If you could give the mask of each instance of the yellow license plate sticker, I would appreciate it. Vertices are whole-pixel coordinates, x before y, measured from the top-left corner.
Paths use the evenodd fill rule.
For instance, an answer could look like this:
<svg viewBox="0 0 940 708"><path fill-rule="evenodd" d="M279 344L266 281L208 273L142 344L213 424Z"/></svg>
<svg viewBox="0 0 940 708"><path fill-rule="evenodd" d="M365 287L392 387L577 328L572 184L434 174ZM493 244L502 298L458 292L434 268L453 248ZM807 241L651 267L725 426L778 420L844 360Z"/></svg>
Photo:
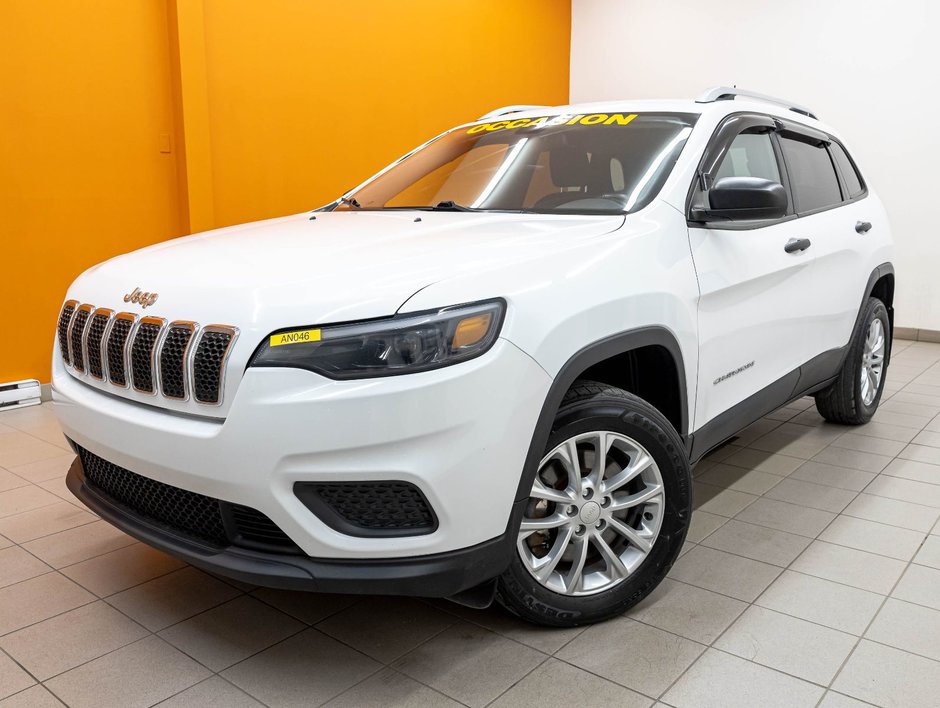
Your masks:
<svg viewBox="0 0 940 708"><path fill-rule="evenodd" d="M318 329L308 329L295 331L278 333L270 336L269 343L271 347L294 344L316 342L321 340L321 331Z"/></svg>

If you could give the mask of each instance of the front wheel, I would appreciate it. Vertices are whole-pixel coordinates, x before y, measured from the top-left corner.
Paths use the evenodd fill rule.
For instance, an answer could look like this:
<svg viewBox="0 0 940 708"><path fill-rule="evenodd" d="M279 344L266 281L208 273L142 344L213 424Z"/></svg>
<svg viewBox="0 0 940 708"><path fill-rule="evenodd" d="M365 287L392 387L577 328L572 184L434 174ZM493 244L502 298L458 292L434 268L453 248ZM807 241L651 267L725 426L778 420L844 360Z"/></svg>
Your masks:
<svg viewBox="0 0 940 708"><path fill-rule="evenodd" d="M666 575L682 547L691 514L690 469L683 443L670 423L647 402L622 390L599 383L580 381L567 393L558 412L544 456L539 465L519 529L513 562L499 579L497 598L507 609L530 621L553 626L572 626L600 621L621 613L647 596Z"/></svg>

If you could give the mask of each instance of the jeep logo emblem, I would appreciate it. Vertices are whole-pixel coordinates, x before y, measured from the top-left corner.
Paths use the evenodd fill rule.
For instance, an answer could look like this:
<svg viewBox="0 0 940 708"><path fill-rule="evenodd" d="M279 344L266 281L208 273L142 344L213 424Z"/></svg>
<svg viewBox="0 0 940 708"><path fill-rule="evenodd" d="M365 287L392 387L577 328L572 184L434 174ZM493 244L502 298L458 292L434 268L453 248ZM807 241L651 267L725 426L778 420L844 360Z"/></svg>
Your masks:
<svg viewBox="0 0 940 708"><path fill-rule="evenodd" d="M159 296L158 293L153 292L144 292L139 288L135 288L132 292L125 294L123 299L125 303L133 303L140 304L142 308L146 308L154 304L157 300Z"/></svg>

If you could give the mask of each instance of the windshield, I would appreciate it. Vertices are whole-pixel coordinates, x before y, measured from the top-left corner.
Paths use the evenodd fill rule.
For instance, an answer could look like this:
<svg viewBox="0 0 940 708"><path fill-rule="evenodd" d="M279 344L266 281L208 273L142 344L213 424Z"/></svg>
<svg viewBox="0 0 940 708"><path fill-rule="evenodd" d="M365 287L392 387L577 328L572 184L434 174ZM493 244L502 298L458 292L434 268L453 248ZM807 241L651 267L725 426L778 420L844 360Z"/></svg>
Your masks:
<svg viewBox="0 0 940 708"><path fill-rule="evenodd" d="M686 141L697 115L672 113L613 113L506 119L466 126L450 131L414 153L335 205L336 210L423 209L518 211L541 213L617 213L638 211L651 201L662 187Z"/></svg>

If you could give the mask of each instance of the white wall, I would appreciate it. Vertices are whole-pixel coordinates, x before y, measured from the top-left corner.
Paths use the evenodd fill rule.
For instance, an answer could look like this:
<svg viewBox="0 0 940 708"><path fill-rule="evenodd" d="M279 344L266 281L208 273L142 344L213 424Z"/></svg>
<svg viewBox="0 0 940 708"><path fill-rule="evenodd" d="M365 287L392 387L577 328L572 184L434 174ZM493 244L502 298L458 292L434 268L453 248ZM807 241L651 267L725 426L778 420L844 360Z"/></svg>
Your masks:
<svg viewBox="0 0 940 708"><path fill-rule="evenodd" d="M940 35L940 2L925 0L791 0L772 2L750 0L573 0L570 94L573 102L617 98L692 98L713 85L733 85L786 98L813 108L823 121L839 130L869 183L873 185L888 208L897 244L896 325L940 330Z"/></svg>

